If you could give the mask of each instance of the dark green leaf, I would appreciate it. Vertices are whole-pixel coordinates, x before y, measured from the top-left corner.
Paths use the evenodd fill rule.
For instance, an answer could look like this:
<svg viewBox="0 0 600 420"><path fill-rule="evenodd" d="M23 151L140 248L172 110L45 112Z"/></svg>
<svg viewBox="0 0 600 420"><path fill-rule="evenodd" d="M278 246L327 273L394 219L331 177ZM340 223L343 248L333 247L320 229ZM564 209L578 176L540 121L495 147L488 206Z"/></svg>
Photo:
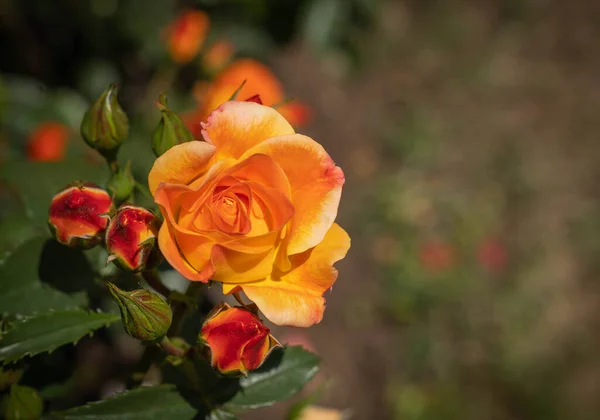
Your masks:
<svg viewBox="0 0 600 420"><path fill-rule="evenodd" d="M120 320L120 315L111 313L96 313L77 309L64 311L50 312L30 317L16 323L12 327L0 340L0 362L10 362L18 360L26 356L32 356L44 352L50 352L63 345L70 343L75 343L84 336L90 334L95 330Z"/></svg>
<svg viewBox="0 0 600 420"><path fill-rule="evenodd" d="M190 419L195 417L196 412L176 390L173 385L160 385L151 387L142 387L122 393L108 399L73 408L59 413L54 413L54 418L62 419L135 420ZM228 419L225 417L217 418L214 419Z"/></svg>
<svg viewBox="0 0 600 420"><path fill-rule="evenodd" d="M16 248L6 251L0 260L0 314L15 316L27 316L32 314L45 312L52 309L56 310L80 307L85 305L87 301L85 293L79 293L71 295L60 292L40 280L38 273L38 264L47 238L40 236L33 236Z"/></svg>
<svg viewBox="0 0 600 420"><path fill-rule="evenodd" d="M64 187L76 180L89 181L103 185L108 175L106 168L88 163L81 160L65 161L57 163L49 162L12 162L4 165L0 172L0 178L6 181L8 185L15 189L23 203L26 216L33 221L35 225L47 229L48 210L52 197Z"/></svg>
<svg viewBox="0 0 600 420"><path fill-rule="evenodd" d="M246 409L267 406L290 397L302 389L305 384L313 378L317 371L320 360L317 356L298 346L281 349L276 349L262 367L239 381L241 389L224 407L231 409Z"/></svg>

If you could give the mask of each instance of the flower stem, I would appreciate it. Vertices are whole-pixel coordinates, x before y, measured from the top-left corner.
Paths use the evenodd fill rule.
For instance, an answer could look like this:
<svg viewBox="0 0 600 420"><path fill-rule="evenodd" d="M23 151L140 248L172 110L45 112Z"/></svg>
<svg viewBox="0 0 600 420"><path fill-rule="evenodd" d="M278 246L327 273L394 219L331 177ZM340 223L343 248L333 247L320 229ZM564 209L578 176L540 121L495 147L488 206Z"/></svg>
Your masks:
<svg viewBox="0 0 600 420"><path fill-rule="evenodd" d="M140 275L151 287L166 298L168 298L171 292L171 290L166 287L162 282L159 274L157 268L152 268L154 269L146 270L142 271Z"/></svg>
<svg viewBox="0 0 600 420"><path fill-rule="evenodd" d="M189 315L191 307L189 303L184 301L178 301L173 303L173 319L168 334L171 337L180 334L185 318ZM203 291L205 284L200 282L191 282L185 294L191 302L197 303Z"/></svg>

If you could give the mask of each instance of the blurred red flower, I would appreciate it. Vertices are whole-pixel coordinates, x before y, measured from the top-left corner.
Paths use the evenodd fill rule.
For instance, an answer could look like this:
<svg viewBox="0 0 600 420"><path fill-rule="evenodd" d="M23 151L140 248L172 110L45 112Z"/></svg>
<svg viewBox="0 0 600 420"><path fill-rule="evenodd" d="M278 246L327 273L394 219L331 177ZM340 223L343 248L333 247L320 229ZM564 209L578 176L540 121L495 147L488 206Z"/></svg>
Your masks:
<svg viewBox="0 0 600 420"><path fill-rule="evenodd" d="M70 136L70 131L68 127L58 122L52 121L47 121L37 126L33 132L29 135L27 146L27 156L30 161L60 161L64 158L67 142Z"/></svg>
<svg viewBox="0 0 600 420"><path fill-rule="evenodd" d="M437 239L426 242L420 246L418 256L419 254L419 260L422 266L426 269L433 272L442 272L448 270L454 265L455 259L455 252L452 245Z"/></svg>

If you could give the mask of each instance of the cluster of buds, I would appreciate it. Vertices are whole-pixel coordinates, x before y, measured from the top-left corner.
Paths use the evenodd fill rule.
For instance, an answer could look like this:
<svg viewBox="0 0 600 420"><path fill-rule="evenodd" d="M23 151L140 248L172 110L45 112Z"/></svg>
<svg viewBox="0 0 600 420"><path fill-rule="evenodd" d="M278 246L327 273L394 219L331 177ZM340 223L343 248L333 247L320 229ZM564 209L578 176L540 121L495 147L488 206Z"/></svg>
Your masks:
<svg viewBox="0 0 600 420"><path fill-rule="evenodd" d="M91 182L77 182L64 188L54 196L50 205L48 224L55 239L66 246L88 249L98 245L104 246L109 254L107 263L113 262L123 270L136 273L141 272L144 278L163 260L157 242L161 221L151 210L129 204L136 184L129 163L120 169L117 163L117 153L129 130L127 117L118 103L116 85L111 85L92 105L85 115L81 127L81 134L86 143L105 157L112 172L105 189ZM218 372L229 376L245 375L261 366L273 349L281 346L259 318L255 307L233 307L221 302L207 317L198 336L198 349ZM164 349L176 349L177 337L165 338L172 324L173 312L168 302L158 294L146 289L124 291L108 281L107 287L119 307L124 328L129 335L146 343L161 343ZM162 94L157 103L162 116L152 138L152 149L158 157L175 145L194 140L193 135L183 121L167 107L166 97ZM11 414L23 408L17 404L27 389L12 385L11 396L5 403L4 412ZM177 347L177 357L187 353L188 344ZM260 97L256 95L247 100L261 103Z"/></svg>

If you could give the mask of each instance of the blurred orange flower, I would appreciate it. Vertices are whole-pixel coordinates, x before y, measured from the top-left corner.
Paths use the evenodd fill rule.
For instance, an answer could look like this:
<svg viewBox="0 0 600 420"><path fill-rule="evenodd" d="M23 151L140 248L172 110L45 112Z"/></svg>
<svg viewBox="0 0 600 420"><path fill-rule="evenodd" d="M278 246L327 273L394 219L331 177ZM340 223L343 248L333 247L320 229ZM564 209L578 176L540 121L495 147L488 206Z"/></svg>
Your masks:
<svg viewBox="0 0 600 420"><path fill-rule="evenodd" d="M212 84L207 85L201 82L193 91L200 105L197 109L184 115L184 120L196 138L201 138L201 130L200 123L205 121L209 114L219 106L230 99L237 89L245 82L244 86L239 90L236 100L245 100L259 94L262 104L269 106L277 106L277 111L283 115L294 127L307 123L310 118L310 110L307 106L296 100L284 104L285 96L282 84L267 66L253 59L241 59L234 62L220 73L216 77Z"/></svg>
<svg viewBox="0 0 600 420"><path fill-rule="evenodd" d="M216 73L226 66L234 55L234 47L232 43L223 39L222 41L218 41L211 45L203 55L202 62L205 70L210 73Z"/></svg>
<svg viewBox="0 0 600 420"><path fill-rule="evenodd" d="M203 125L202 136L207 141L191 141L174 146L158 158L149 174L149 188L165 219L159 234L159 246L168 262L189 280L207 282L211 279L223 283L223 291L227 294L243 291L258 307L269 320L277 324L307 327L321 321L325 307L324 292L330 289L338 276L333 264L343 258L350 246L350 237L335 221L345 176L321 145L310 138L296 133L290 124L272 108L252 102L229 101L213 111Z"/></svg>
<svg viewBox="0 0 600 420"><path fill-rule="evenodd" d="M434 272L442 272L449 269L454 265L455 259L455 253L452 246L440 240L431 240L421 245L419 252L419 259L422 266L428 270Z"/></svg>
<svg viewBox="0 0 600 420"><path fill-rule="evenodd" d="M58 122L53 121L49 121L41 124L30 134L27 146L27 155L29 160L34 161L61 161L64 157L66 148L66 144L70 135L70 131L68 127Z"/></svg>
<svg viewBox="0 0 600 420"><path fill-rule="evenodd" d="M179 14L167 27L167 49L173 61L180 64L184 64L192 60L198 53L206 37L210 25L210 21L207 14L198 10L186 10Z"/></svg>

